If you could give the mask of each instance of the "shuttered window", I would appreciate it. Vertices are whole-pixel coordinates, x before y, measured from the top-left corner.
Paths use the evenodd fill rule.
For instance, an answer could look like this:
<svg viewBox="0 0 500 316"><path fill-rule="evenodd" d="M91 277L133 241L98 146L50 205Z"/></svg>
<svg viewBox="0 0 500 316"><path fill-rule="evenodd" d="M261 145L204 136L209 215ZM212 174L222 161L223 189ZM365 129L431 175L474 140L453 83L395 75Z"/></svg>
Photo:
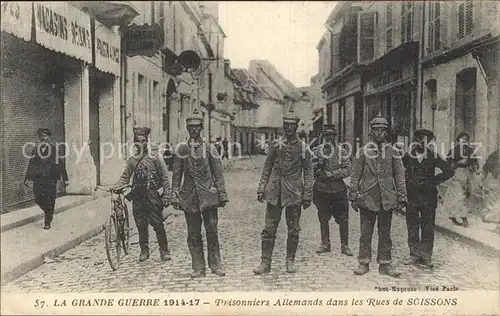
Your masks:
<svg viewBox="0 0 500 316"><path fill-rule="evenodd" d="M473 25L473 0L467 0L469 1L462 2L458 4L458 38L463 38L468 35L472 33Z"/></svg>
<svg viewBox="0 0 500 316"><path fill-rule="evenodd" d="M391 49L393 46L393 18L394 7L393 3L388 3L386 6L386 41L387 51Z"/></svg>
<svg viewBox="0 0 500 316"><path fill-rule="evenodd" d="M413 11L414 11L413 7L413 3L410 1L405 1L402 3L401 20L401 39L403 43L408 42L412 40L413 28Z"/></svg>
<svg viewBox="0 0 500 316"><path fill-rule="evenodd" d="M332 42L332 46L331 44L332 50L331 71L332 76L333 75L338 71L341 70L340 57L340 33L336 33L338 34L332 34L331 38Z"/></svg>
<svg viewBox="0 0 500 316"><path fill-rule="evenodd" d="M440 30L441 26L441 8L439 2L433 2L429 4L428 11L429 20L428 29L428 35L427 46L428 52L432 52L441 48L440 46L441 42L441 34Z"/></svg>
<svg viewBox="0 0 500 316"><path fill-rule="evenodd" d="M365 63L370 61L374 59L375 39L376 17L376 12L359 12L358 15L358 63Z"/></svg>

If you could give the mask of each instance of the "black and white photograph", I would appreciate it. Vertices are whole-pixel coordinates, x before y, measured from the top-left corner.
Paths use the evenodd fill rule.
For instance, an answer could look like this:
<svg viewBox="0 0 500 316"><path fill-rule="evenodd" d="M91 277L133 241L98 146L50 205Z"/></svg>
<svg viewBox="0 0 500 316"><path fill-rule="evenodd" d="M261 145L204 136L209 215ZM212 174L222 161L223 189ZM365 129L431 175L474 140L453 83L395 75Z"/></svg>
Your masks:
<svg viewBox="0 0 500 316"><path fill-rule="evenodd" d="M500 315L500 1L451 1L1 1L0 205L1 315L298 315Z"/></svg>

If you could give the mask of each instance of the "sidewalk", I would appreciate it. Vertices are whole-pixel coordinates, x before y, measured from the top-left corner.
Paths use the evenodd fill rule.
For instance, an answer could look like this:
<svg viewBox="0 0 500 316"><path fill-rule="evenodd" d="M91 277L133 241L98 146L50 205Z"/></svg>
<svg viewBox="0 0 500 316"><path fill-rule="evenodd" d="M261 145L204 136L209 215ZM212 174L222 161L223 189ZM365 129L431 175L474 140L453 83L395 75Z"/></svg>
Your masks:
<svg viewBox="0 0 500 316"><path fill-rule="evenodd" d="M4 284L43 264L46 257L53 258L85 240L97 235L102 230L106 218L109 214L109 196L94 199L90 196L84 197L67 196L63 201L57 200L58 205L67 205L65 212L60 210L55 216L50 230L43 230L43 217L28 223L26 218L33 218L30 213L34 212L32 208L16 211L20 214L7 213L1 216L2 223L1 242L1 284ZM3 230L8 225L14 228ZM24 221L22 226L14 226ZM22 213L28 217L22 217Z"/></svg>

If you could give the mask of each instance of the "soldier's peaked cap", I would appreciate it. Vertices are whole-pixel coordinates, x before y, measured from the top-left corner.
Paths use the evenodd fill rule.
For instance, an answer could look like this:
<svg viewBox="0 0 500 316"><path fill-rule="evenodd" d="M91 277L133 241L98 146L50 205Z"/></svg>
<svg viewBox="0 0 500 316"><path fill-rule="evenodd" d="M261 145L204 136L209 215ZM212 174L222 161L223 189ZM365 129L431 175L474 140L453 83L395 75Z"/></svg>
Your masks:
<svg viewBox="0 0 500 316"><path fill-rule="evenodd" d="M133 130L134 136L143 136L147 138L149 135L151 131L151 129L147 127L135 127Z"/></svg>
<svg viewBox="0 0 500 316"><path fill-rule="evenodd" d="M40 135L44 134L50 136L52 135L51 131L47 128L40 128L37 130L37 134Z"/></svg>
<svg viewBox="0 0 500 316"><path fill-rule="evenodd" d="M199 114L198 110L195 108L192 115L187 117L186 120L186 125L190 126L195 125L202 125L203 123L203 117L200 115Z"/></svg>
<svg viewBox="0 0 500 316"><path fill-rule="evenodd" d="M323 127L323 134L333 134L337 135L336 126L333 124L325 124Z"/></svg>
<svg viewBox="0 0 500 316"><path fill-rule="evenodd" d="M427 136L428 138L428 140L430 140L434 138L434 136L433 132L427 129L422 129L424 128L415 130L414 135L414 137Z"/></svg>
<svg viewBox="0 0 500 316"><path fill-rule="evenodd" d="M290 109L288 113L283 117L283 123L294 123L298 124L300 120L300 118L294 113L293 109Z"/></svg>
<svg viewBox="0 0 500 316"><path fill-rule="evenodd" d="M389 128L389 124L387 120L383 117L382 116L380 112L379 112L377 116L373 119L371 120L370 125L372 127L377 128L375 127Z"/></svg>

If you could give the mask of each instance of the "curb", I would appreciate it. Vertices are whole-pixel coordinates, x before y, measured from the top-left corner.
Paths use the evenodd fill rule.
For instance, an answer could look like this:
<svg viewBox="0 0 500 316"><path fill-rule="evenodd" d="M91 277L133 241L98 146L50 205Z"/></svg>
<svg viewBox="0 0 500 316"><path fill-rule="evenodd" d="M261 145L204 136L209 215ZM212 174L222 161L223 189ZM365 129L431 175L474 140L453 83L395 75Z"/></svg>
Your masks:
<svg viewBox="0 0 500 316"><path fill-rule="evenodd" d="M0 228L0 232L8 231L8 230L23 226L30 223L35 222L44 218L44 213L40 212L39 214L25 218L19 220L2 226ZM93 196L87 199L83 199L79 201L54 209L54 215L71 209L82 205L97 199L97 197Z"/></svg>
<svg viewBox="0 0 500 316"><path fill-rule="evenodd" d="M32 270L44 264L44 258L47 257L53 258L65 252L86 240L96 236L104 229L104 225L100 225L96 227L77 237L70 240L62 245L55 248L35 257L27 262L23 263L7 272L2 274L1 281L1 285L3 285L18 278Z"/></svg>
<svg viewBox="0 0 500 316"><path fill-rule="evenodd" d="M476 239L469 237L447 228L437 224L435 224L435 231L445 234L458 239L462 242L474 247L479 248L493 255L497 256L500 254L500 250L494 247ZM400 215L405 217L406 216L405 212L400 210L396 210L395 212Z"/></svg>

